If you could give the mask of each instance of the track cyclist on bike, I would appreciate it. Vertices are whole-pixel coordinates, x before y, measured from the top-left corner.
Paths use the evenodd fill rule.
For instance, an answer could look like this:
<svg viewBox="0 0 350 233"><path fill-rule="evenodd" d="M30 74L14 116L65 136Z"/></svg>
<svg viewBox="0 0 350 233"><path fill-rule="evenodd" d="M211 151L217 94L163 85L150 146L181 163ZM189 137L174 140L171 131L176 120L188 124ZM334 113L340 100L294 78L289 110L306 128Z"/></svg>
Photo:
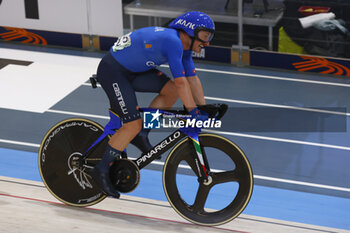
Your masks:
<svg viewBox="0 0 350 233"><path fill-rule="evenodd" d="M151 108L170 109L179 97L187 110L194 117L205 120L208 116L198 110L197 106L206 104L201 83L196 74L192 58L192 51L199 53L204 46L208 46L214 34L215 28L214 24L209 16L201 12L187 12L177 18L169 24L169 28L157 27L149 27L140 29L119 38L111 48L108 54L103 57L98 67L97 74L97 79L108 96L112 110L119 116L123 123L122 127L112 136L101 160L90 173L96 184L109 196L119 198L120 194L111 183L109 176L109 170L112 163L119 157L130 142L135 145L145 153L152 148L147 137L148 132L142 129L142 123L135 92L149 92L158 93L149 106ZM156 68L163 63L168 63L174 80L172 80Z"/></svg>

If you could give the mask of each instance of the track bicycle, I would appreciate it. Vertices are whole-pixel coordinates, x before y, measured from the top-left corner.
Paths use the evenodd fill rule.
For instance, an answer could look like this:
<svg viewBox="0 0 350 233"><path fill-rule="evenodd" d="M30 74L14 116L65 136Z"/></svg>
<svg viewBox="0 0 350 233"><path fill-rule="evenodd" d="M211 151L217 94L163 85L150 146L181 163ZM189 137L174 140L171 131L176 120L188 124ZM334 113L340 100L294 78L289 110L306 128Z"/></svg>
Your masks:
<svg viewBox="0 0 350 233"><path fill-rule="evenodd" d="M165 152L172 148L164 163L163 172L163 189L170 204L177 213L188 221L202 225L218 225L226 223L237 217L246 207L252 194L253 186L253 176L250 164L244 153L235 143L222 136L210 133L202 133L200 128L192 127L186 127L177 129L146 153L142 153L137 159L132 159L125 153L115 161L111 167L110 176L112 183L119 192L126 193L133 191L138 185L140 180L140 171ZM94 205L107 197L94 183L88 173L99 161L103 155L109 138L122 124L118 116L112 110L109 110L110 120L104 128L99 124L88 119L78 118L72 118L59 122L50 129L43 139L40 147L38 160L40 173L43 181L50 193L60 201L68 205L82 207ZM209 113L210 117L220 119L225 113L228 105L220 104L202 106L203 110ZM182 116L185 112L157 110L164 116ZM225 197L225 201L218 206L215 205ZM216 191L217 186L221 187L225 191ZM186 183L183 179L191 180L191 184ZM150 109L140 109L145 111Z"/></svg>

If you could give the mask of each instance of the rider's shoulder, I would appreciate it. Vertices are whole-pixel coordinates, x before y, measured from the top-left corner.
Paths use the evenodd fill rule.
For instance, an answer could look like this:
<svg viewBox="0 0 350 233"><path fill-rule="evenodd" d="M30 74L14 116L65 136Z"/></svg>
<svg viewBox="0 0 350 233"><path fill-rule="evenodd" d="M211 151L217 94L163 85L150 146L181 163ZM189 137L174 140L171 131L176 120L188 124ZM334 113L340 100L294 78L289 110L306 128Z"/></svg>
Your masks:
<svg viewBox="0 0 350 233"><path fill-rule="evenodd" d="M170 43L177 43L181 44L181 42L179 34L177 30L169 28L164 28L163 40L165 40L169 42Z"/></svg>
<svg viewBox="0 0 350 233"><path fill-rule="evenodd" d="M180 35L179 37L179 33L176 29L161 27L153 26L151 27L147 27L137 30L141 32L142 31L146 33L147 35L157 40L163 44L166 42L165 44L169 45L170 46L176 46L181 44Z"/></svg>

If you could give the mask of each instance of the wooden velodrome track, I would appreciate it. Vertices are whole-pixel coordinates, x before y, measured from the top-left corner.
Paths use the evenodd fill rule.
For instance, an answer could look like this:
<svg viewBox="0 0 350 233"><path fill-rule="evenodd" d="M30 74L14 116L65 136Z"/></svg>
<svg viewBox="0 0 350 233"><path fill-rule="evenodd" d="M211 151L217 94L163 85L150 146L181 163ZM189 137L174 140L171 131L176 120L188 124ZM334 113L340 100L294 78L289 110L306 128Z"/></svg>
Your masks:
<svg viewBox="0 0 350 233"><path fill-rule="evenodd" d="M258 232L274 233L287 232L293 233L342 232L348 232L343 230L322 227L277 220L246 215L241 215L237 218L229 223L216 227L205 227L192 224L182 219L170 206L167 202L160 201L123 195L119 200L108 198L94 206L83 208L67 206L57 201L46 189L41 182L37 182L6 177L0 177L0 232L9 233L15 233L23 232L30 233L45 232L49 233L74 232L131 232L180 232L184 233L189 232L235 232L239 233Z"/></svg>

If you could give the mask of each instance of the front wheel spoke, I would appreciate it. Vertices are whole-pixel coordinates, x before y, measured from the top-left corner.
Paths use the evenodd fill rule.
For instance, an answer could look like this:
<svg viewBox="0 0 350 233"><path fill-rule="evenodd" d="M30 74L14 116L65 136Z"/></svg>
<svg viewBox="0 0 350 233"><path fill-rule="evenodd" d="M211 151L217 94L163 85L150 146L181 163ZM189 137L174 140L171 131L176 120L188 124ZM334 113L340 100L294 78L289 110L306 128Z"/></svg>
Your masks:
<svg viewBox="0 0 350 233"><path fill-rule="evenodd" d="M204 212L204 207L211 187L209 186L203 185L205 184L200 184L195 200L195 201L192 207L194 212L199 213Z"/></svg>
<svg viewBox="0 0 350 233"><path fill-rule="evenodd" d="M236 172L234 169L233 171L217 172L211 174L214 183L217 184L229 182L235 181L239 181L239 177L238 177Z"/></svg>

